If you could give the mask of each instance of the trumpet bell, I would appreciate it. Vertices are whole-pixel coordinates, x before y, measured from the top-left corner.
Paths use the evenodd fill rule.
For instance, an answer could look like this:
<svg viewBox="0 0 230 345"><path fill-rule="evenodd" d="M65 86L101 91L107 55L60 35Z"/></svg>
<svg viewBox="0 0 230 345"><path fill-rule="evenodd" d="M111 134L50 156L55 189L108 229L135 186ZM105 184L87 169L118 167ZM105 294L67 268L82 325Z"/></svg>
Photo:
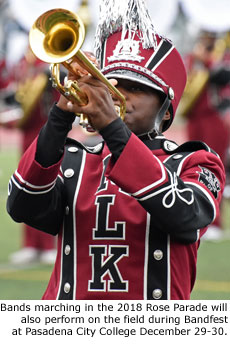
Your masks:
<svg viewBox="0 0 230 345"><path fill-rule="evenodd" d="M32 50L37 57L41 60L48 63L62 63L72 58L80 50L85 38L85 29L83 24L79 17L76 14L64 9L54 9L47 12L39 17L38 18L33 25L30 31L29 38L29 42Z"/></svg>
<svg viewBox="0 0 230 345"><path fill-rule="evenodd" d="M85 33L84 24L77 14L76 14L64 9L53 9L42 14L35 22L30 31L29 38L30 47L34 54L41 60L51 64L51 75L52 85L62 94L71 101L75 101L80 105L86 105L88 102L88 97L79 87L76 81L67 82L63 86L60 81L60 63L71 72L77 75L76 71L72 68L71 64L74 60L90 74L94 77L102 81L108 88L113 95L116 95L120 102L120 110L119 115L123 120L126 112L126 102L125 98L92 63L80 49L85 39Z"/></svg>

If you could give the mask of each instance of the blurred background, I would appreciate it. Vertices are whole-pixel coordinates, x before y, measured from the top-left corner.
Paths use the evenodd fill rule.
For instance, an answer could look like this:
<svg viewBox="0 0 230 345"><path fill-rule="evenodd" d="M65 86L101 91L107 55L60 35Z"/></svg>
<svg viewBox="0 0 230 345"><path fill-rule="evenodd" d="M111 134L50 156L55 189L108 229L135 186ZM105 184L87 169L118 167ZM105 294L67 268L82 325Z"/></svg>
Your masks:
<svg viewBox="0 0 230 345"><path fill-rule="evenodd" d="M56 252L55 238L32 230L24 225L13 222L6 212L7 189L9 179L16 168L21 155L33 140L46 120L49 108L58 96L49 79L49 66L36 58L30 50L28 43L28 34L32 25L39 15L52 8L65 8L79 14L85 24L86 36L82 50L93 52L95 30L98 19L98 2L94 0L69 0L65 2L58 0L0 0L0 300L40 299L47 285L55 258ZM203 140L220 155L225 165L227 176L220 216L211 227L201 242L198 254L197 279L192 295L192 299L207 299L226 300L230 298L230 137L230 4L228 0L146 0L157 32L171 39L183 57L188 73L188 82L173 127L166 132L166 136L180 144L187 140ZM70 136L89 145L95 145L100 139L97 135L84 132L77 119Z"/></svg>

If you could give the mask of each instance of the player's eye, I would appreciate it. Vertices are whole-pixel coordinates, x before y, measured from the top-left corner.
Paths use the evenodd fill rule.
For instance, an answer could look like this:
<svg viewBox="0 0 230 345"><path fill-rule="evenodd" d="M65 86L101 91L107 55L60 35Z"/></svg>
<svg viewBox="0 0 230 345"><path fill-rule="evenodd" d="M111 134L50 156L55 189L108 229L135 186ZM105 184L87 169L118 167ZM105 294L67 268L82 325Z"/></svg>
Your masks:
<svg viewBox="0 0 230 345"><path fill-rule="evenodd" d="M129 89L129 91L134 92L143 92L143 88L141 86L137 85L133 86L132 85Z"/></svg>

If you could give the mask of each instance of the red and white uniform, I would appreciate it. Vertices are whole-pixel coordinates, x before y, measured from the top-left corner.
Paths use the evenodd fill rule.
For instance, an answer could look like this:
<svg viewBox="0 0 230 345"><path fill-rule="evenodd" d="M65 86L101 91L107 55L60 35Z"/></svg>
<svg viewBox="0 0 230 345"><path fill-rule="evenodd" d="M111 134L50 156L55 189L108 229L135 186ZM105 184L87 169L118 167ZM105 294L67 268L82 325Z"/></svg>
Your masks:
<svg viewBox="0 0 230 345"><path fill-rule="evenodd" d="M22 158L18 167L10 182L9 188L8 211L15 221L22 221L45 232L58 236L58 252L55 266L43 299L129 299L189 299L195 281L197 253L200 237L205 231L205 227L213 221L219 212L219 205L225 181L224 169L219 157L215 154L203 143L189 142L179 146L161 136L152 140L148 139L141 141L133 133L117 161L113 160L107 146L103 143L90 149L71 139L67 140L63 157L57 164L44 169L35 159L37 140L32 144Z"/></svg>

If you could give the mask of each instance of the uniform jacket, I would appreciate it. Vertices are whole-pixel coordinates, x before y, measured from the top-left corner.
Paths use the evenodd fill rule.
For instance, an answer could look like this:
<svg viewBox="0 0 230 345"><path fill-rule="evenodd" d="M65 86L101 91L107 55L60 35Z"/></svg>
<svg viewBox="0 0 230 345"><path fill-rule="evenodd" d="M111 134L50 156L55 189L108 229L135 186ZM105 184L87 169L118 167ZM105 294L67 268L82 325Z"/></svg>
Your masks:
<svg viewBox="0 0 230 345"><path fill-rule="evenodd" d="M58 251L55 266L43 299L121 299L151 299L189 299L195 281L196 271L197 251L200 237L205 231L205 227L214 220L219 211L219 205L224 185L224 168L218 156L212 152L208 146L200 142L189 142L179 146L161 136L154 139L148 138L142 141L133 133L117 161L113 160L107 146L102 143L93 148L87 148L72 139L67 140L63 157L57 164L45 169L35 161L36 139L23 156L9 184L8 211L15 221L24 222L42 231L58 236Z"/></svg>

